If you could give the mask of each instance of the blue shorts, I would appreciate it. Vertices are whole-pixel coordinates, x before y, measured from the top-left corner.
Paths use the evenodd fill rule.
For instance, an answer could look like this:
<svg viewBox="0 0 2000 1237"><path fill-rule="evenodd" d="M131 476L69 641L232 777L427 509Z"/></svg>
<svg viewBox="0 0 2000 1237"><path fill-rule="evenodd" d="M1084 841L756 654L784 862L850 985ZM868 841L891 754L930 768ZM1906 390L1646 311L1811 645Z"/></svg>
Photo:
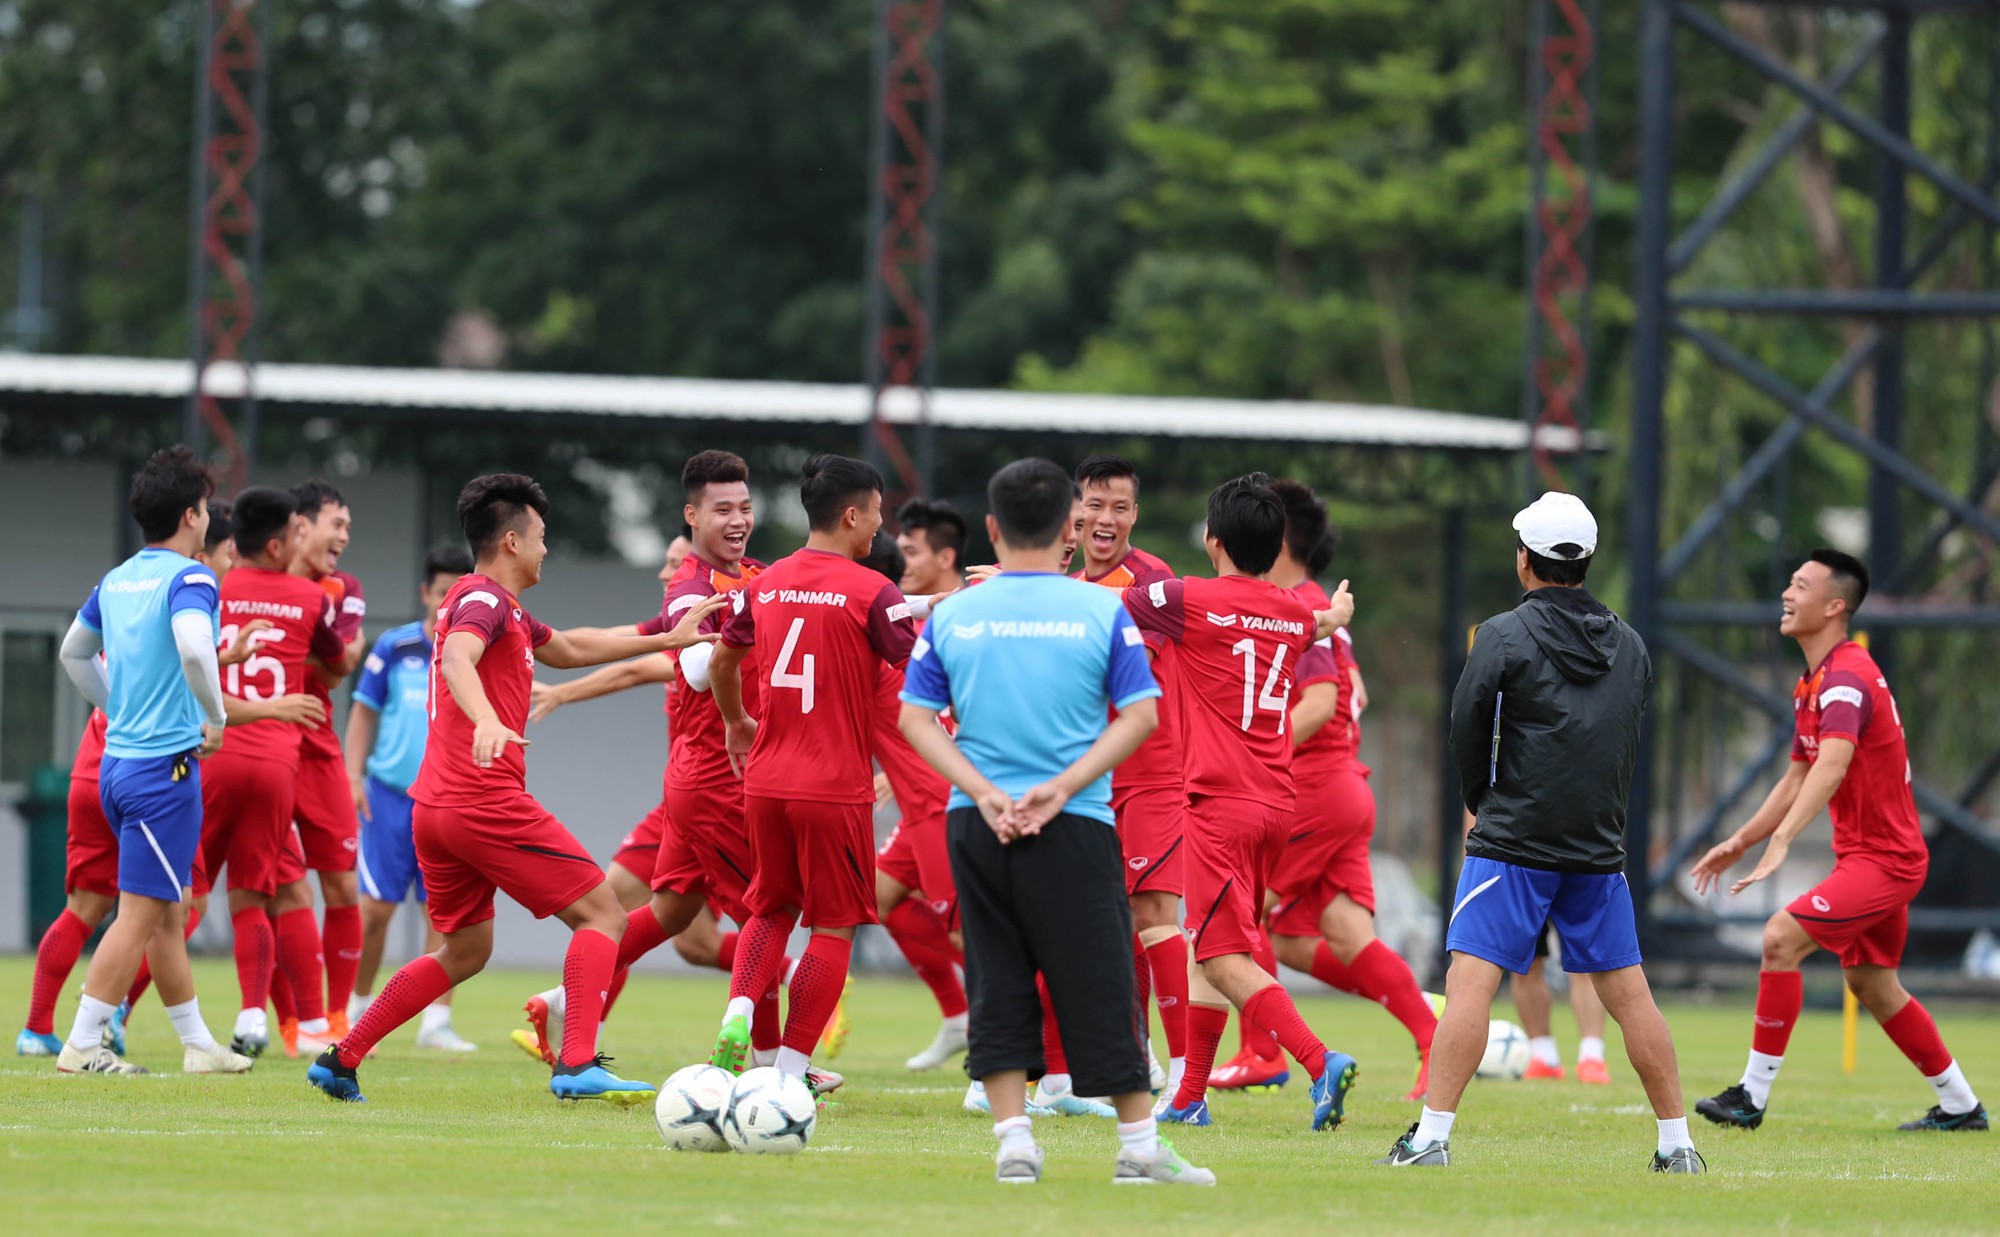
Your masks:
<svg viewBox="0 0 2000 1237"><path fill-rule="evenodd" d="M1561 941L1563 969L1573 973L1596 973L1637 965L1642 962L1630 890L1624 874L1574 874L1526 868L1486 858L1468 856L1462 869L1447 934L1447 950L1476 956L1516 974L1528 972L1545 924L1552 924Z"/></svg>
<svg viewBox="0 0 2000 1237"><path fill-rule="evenodd" d="M105 817L119 841L119 891L177 903L192 883L192 865L200 843L203 818L200 762L190 752L175 756L133 758L103 757L98 791Z"/></svg>
<svg viewBox="0 0 2000 1237"><path fill-rule="evenodd" d="M405 793L369 775L364 781L370 817L361 822L357 868L360 884L366 896L381 902L400 903L412 894L417 902L428 901L415 851L412 833L413 800Z"/></svg>

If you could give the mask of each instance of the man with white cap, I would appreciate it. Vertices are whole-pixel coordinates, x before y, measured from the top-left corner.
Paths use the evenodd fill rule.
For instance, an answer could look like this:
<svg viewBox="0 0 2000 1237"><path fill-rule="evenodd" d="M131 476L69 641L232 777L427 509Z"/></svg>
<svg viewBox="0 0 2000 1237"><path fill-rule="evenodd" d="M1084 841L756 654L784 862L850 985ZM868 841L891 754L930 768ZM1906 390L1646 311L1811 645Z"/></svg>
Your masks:
<svg viewBox="0 0 2000 1237"><path fill-rule="evenodd" d="M1516 570L1525 594L1519 606L1482 624L1452 702L1451 748L1466 806L1475 816L1448 928L1447 1004L1433 1043L1429 1094L1421 1117L1379 1163L1396 1166L1448 1166L1455 1109L1485 1050L1491 1004L1503 974L1528 971L1544 921L1553 923L1562 940L1565 969L1590 974L1608 1013L1622 1026L1628 1054L1659 1119L1655 1172L1696 1173L1706 1170L1688 1135L1672 1038L1641 969L1632 898L1624 876L1626 799L1652 679L1650 659L1639 635L1582 587L1597 544L1597 524L1586 506L1572 495L1548 493L1516 515Z"/></svg>

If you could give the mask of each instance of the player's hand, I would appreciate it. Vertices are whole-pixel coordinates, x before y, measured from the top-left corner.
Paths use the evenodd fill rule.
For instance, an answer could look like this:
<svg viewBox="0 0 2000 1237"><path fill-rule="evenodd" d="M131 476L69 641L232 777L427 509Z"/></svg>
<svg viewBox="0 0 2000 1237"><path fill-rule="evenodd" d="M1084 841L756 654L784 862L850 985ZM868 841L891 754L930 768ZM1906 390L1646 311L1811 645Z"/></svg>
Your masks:
<svg viewBox="0 0 2000 1237"><path fill-rule="evenodd" d="M1053 780L1031 788L1014 803L1016 836L1033 836L1060 813L1070 798L1070 793Z"/></svg>
<svg viewBox="0 0 2000 1237"><path fill-rule="evenodd" d="M514 732L496 718L476 724L473 740L473 757L476 767L490 768L509 743L525 747L531 745L531 741Z"/></svg>
<svg viewBox="0 0 2000 1237"><path fill-rule="evenodd" d="M996 787L989 787L976 798L976 805L989 826L1004 845L1019 836L1015 827L1015 803L1007 794Z"/></svg>
<svg viewBox="0 0 2000 1237"><path fill-rule="evenodd" d="M719 634L701 634L699 629L706 618L732 603L732 595L718 592L690 607L677 624L665 634L667 641L665 649L681 649L700 643L713 643L720 639Z"/></svg>
<svg viewBox="0 0 2000 1237"><path fill-rule="evenodd" d="M755 719L746 717L738 721L726 723L726 749L734 774L741 777L747 764L747 757L754 744L758 728Z"/></svg>
<svg viewBox="0 0 2000 1237"><path fill-rule="evenodd" d="M327 719L326 704L316 697L305 693L292 693L270 701L271 716L276 720L308 727L317 727Z"/></svg>
<svg viewBox="0 0 2000 1237"><path fill-rule="evenodd" d="M1788 851L1788 844L1774 838L1767 846L1764 854L1755 868L1748 876L1738 879L1729 890L1732 895L1739 893L1753 884L1763 880L1775 873L1782 866Z"/></svg>
<svg viewBox="0 0 2000 1237"><path fill-rule="evenodd" d="M965 583L967 587L988 581L1002 573L1000 567L996 564L983 564L973 566L967 569Z"/></svg>
<svg viewBox="0 0 2000 1237"><path fill-rule="evenodd" d="M1691 870L1695 894L1704 895L1718 888L1721 875L1741 858L1747 848L1745 844L1732 836L1709 849Z"/></svg>
<svg viewBox="0 0 2000 1237"><path fill-rule="evenodd" d="M206 759L213 756L221 749L224 733L223 729L204 722L201 728L202 742L196 754L198 759Z"/></svg>
<svg viewBox="0 0 2000 1237"><path fill-rule="evenodd" d="M373 820L363 778L357 776L350 779L350 792L354 802L358 818L365 823Z"/></svg>
<svg viewBox="0 0 2000 1237"><path fill-rule="evenodd" d="M1320 633L1321 638L1331 636L1335 630L1346 626L1351 622L1355 609L1355 602L1350 590L1350 582L1344 578L1337 587L1330 600L1329 609L1320 613L1323 617Z"/></svg>
<svg viewBox="0 0 2000 1237"><path fill-rule="evenodd" d="M535 681L531 685L530 701L531 705L528 719L531 723L544 720L563 704L558 685Z"/></svg>
<svg viewBox="0 0 2000 1237"><path fill-rule="evenodd" d="M893 790L886 774L878 772L874 778L874 791L875 795L874 804L877 809L884 807L894 799Z"/></svg>
<svg viewBox="0 0 2000 1237"><path fill-rule="evenodd" d="M238 665L248 660L255 651L254 634L272 628L273 624L269 619L255 619L239 628L230 644L218 654L218 665L223 666Z"/></svg>

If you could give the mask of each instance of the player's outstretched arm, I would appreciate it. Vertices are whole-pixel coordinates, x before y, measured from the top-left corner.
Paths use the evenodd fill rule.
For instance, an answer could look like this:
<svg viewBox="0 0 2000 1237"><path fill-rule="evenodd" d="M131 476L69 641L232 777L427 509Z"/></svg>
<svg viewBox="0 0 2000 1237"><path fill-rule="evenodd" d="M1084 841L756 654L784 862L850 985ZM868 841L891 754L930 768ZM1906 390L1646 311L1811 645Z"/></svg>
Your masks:
<svg viewBox="0 0 2000 1237"><path fill-rule="evenodd" d="M1735 894L1775 873L1784 861L1790 844L1826 807L1844 779L1855 752L1855 742L1846 738L1822 738L1818 754L1802 781L1797 797L1772 836L1763 856L1752 873L1734 882L1730 892Z"/></svg>
<svg viewBox="0 0 2000 1237"><path fill-rule="evenodd" d="M1015 804L1016 837L1035 834L1059 813L1074 794L1111 771L1134 752L1158 727L1157 696L1134 701L1121 709L1088 750L1056 778L1027 790Z"/></svg>
<svg viewBox="0 0 2000 1237"><path fill-rule="evenodd" d="M615 694L641 685L673 682L676 676L672 659L664 655L652 655L606 665L582 677L557 684L535 682L531 689L530 722L542 721L560 707Z"/></svg>
<svg viewBox="0 0 2000 1237"><path fill-rule="evenodd" d="M981 774L939 722L940 711L904 701L899 714L898 727L917 754L977 805L988 824L1004 843L1019 835L1012 798Z"/></svg>
<svg viewBox="0 0 2000 1237"><path fill-rule="evenodd" d="M1343 579L1330 599L1329 609L1315 612L1317 626L1316 639L1333 638L1338 630L1352 622L1355 606L1348 580Z"/></svg>
<svg viewBox="0 0 2000 1237"><path fill-rule="evenodd" d="M104 665L97 657L103 647L102 634L79 618L74 618L58 653L65 672L81 694L96 707L104 709L109 699L109 684Z"/></svg>
<svg viewBox="0 0 2000 1237"><path fill-rule="evenodd" d="M658 635L609 635L598 629L579 628L553 632L548 640L535 650L536 659L543 664L560 669L594 666L640 656L685 648L698 643L713 642L717 637L713 634L701 634L701 627L708 618L733 600L728 594L716 594L687 609L675 627Z"/></svg>
<svg viewBox="0 0 2000 1237"><path fill-rule="evenodd" d="M1701 896L1718 887L1720 876L1743 857L1749 848L1771 836L1785 819L1799 796L1809 769L1808 763L1802 760L1794 760L1785 774L1773 787L1753 816L1729 837L1709 849L1691 870L1694 892Z"/></svg>
<svg viewBox="0 0 2000 1237"><path fill-rule="evenodd" d="M316 697L303 693L294 693L265 701L251 701L225 696L223 703L228 725L237 726L258 721L273 720L315 728L326 720L327 712L325 704Z"/></svg>

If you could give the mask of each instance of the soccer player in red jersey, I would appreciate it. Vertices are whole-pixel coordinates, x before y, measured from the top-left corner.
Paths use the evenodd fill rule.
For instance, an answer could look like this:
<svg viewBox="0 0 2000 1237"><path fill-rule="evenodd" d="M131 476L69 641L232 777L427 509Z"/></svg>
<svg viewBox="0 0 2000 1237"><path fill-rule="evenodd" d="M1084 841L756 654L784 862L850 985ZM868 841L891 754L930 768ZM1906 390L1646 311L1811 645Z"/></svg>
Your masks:
<svg viewBox="0 0 2000 1237"><path fill-rule="evenodd" d="M355 1068L376 1043L483 968L491 954L495 891L502 890L539 918L558 917L573 933L565 961L566 1021L561 1059L549 1087L558 1098L650 1103L654 1087L617 1078L595 1049L600 1009L610 983L625 918L607 880L579 842L525 790L525 726L535 662L563 669L684 647L703 639L696 631L721 601L692 606L674 630L655 636L612 637L592 630L556 632L532 618L520 605L519 594L539 582L547 552L544 517L549 501L533 479L516 473L477 477L461 491L457 511L477 568L453 585L439 614L431 681L431 729L413 797L413 835L441 948L408 963L391 978L348 1035L322 1053L308 1072L308 1081L336 1100L361 1101Z"/></svg>
<svg viewBox="0 0 2000 1237"><path fill-rule="evenodd" d="M1155 1089L1177 1087L1185 1069L1187 1050L1188 944L1180 929L1185 810L1177 710L1168 699L1160 705L1158 729L1113 773L1113 801L1135 934L1135 971L1139 1004L1144 1010L1149 992L1156 998L1168 1046L1169 1070L1162 1080L1147 1041ZM1139 477L1133 464L1115 455L1093 455L1075 469L1084 511L1083 568L1075 578L1121 590L1175 578L1167 563L1130 544L1138 514ZM1172 645L1157 635L1148 638L1149 653L1157 662ZM1046 1075L1036 1098L1046 1105L1053 1101Z"/></svg>
<svg viewBox="0 0 2000 1237"><path fill-rule="evenodd" d="M1162 1098L1161 1119L1190 1124L1210 1124L1204 1091L1231 1004L1251 1026L1272 1033L1312 1078L1313 1130L1338 1128L1358 1068L1352 1056L1328 1049L1306 1024L1277 980L1253 960L1265 889L1288 836L1296 801L1288 728L1293 677L1306 650L1349 620L1353 604L1343 582L1328 610L1316 612L1297 595L1263 578L1275 564L1284 542L1286 510L1262 473L1227 481L1210 495L1205 543L1218 578L1162 581L1125 591L1125 603L1141 630L1175 644L1165 664L1169 698L1180 708L1187 805L1185 826L1187 926L1200 975L1192 977L1188 1067L1174 1095Z"/></svg>
<svg viewBox="0 0 2000 1237"><path fill-rule="evenodd" d="M877 921L872 881L873 731L879 713L882 666L901 667L916 641L914 608L898 587L860 564L882 523L880 473L863 461L821 454L805 463L800 491L810 530L806 547L779 561L737 596L710 666L713 700L727 727L727 754L744 766L745 812L755 869L745 904L751 915L737 953L728 1005L711 1060L734 1071L746 1064L754 1003L777 981L784 943L800 921L813 931L789 985L790 1005L776 1067L805 1080L810 1061L846 981L855 927ZM754 654L761 718L746 706L744 665Z"/></svg>
<svg viewBox="0 0 2000 1237"><path fill-rule="evenodd" d="M1758 1129L1803 1002L1800 965L1817 948L1837 952L1847 986L1934 1089L1938 1103L1900 1130L1987 1130L1989 1118L1924 1007L1900 985L1898 970L1908 931L1908 906L1922 888L1930 860L1911 788L1911 771L1902 723L1885 678L1867 650L1850 638L1850 623L1869 592L1869 575L1858 559L1822 548L1795 572L1782 598L1781 632L1798 642L1809 666L1794 690L1796 731L1790 768L1749 821L1707 853L1692 869L1697 893L1706 893L1756 842L1771 839L1754 871L1731 886L1732 895L1778 872L1795 838L1826 808L1831 810L1835 867L1829 876L1770 918L1765 927L1752 1050L1741 1081L1695 1106L1712 1123Z"/></svg>

